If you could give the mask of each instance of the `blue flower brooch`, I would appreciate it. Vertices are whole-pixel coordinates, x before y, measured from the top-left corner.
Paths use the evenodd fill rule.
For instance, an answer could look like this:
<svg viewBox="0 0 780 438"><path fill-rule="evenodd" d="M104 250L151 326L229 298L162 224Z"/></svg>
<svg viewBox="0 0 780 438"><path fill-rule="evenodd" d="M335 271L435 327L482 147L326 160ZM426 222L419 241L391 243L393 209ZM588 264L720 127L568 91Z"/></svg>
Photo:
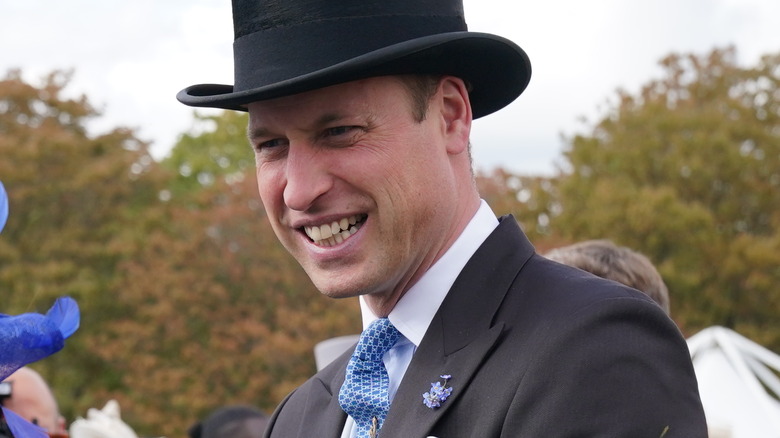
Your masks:
<svg viewBox="0 0 780 438"><path fill-rule="evenodd" d="M430 391L423 394L423 403L429 408L434 409L439 408L444 401L451 395L454 388L446 386L453 376L450 375L441 375L440 378L444 380L443 382L439 381L431 383L431 387Z"/></svg>

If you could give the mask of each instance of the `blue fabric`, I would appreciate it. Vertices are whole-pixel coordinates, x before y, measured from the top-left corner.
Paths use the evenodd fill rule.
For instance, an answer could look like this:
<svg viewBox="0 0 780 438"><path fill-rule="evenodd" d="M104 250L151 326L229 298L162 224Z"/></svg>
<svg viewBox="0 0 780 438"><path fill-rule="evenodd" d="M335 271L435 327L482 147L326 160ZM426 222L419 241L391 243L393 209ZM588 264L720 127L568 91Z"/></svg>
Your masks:
<svg viewBox="0 0 780 438"><path fill-rule="evenodd" d="M339 403L343 410L353 418L356 422L358 438L368 438L375 418L377 425L376 430L380 429L388 412L390 404L388 389L389 385L389 378L382 359L383 355L394 345L401 335L387 318L380 318L372 323L362 334L354 352L347 366L345 381L341 388L339 395Z"/></svg>
<svg viewBox="0 0 780 438"><path fill-rule="evenodd" d="M16 316L0 315L0 382L23 366L49 356L63 348L65 339L74 333L79 327L80 312L76 301L69 297L60 297L46 315L35 313L27 313Z"/></svg>
<svg viewBox="0 0 780 438"><path fill-rule="evenodd" d="M0 231L2 231L8 217L9 211L9 204L7 194L3 185L0 181Z"/></svg>
<svg viewBox="0 0 780 438"><path fill-rule="evenodd" d="M2 412L9 428L14 437L23 438L48 438L49 434L42 428L27 421L9 409L2 408Z"/></svg>

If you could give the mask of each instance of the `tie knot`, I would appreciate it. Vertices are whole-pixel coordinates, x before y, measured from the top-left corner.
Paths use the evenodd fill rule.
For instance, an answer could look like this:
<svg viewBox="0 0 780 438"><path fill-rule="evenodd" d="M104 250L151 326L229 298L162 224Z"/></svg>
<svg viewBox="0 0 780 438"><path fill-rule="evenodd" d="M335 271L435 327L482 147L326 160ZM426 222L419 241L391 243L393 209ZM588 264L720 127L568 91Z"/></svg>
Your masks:
<svg viewBox="0 0 780 438"><path fill-rule="evenodd" d="M364 331L361 335L357 346L356 347L355 354L360 356L361 360L377 361L381 361L384 354L396 343L400 336L400 333L391 323L388 318L379 318L371 323Z"/></svg>

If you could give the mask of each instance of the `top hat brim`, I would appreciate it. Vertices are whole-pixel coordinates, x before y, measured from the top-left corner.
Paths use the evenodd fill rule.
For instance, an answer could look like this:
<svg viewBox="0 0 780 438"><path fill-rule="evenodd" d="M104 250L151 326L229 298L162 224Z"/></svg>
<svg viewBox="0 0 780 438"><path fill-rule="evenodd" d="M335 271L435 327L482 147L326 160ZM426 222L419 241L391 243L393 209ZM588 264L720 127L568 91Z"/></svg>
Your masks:
<svg viewBox="0 0 780 438"><path fill-rule="evenodd" d="M177 99L185 105L196 107L206 107L246 111L246 105L252 102L278 98L356 80L379 76L409 74L438 74L455 76L465 80L470 88L469 94L475 119L497 111L510 103L524 91L530 79L531 73L530 61L522 49L507 39L491 34L462 31L426 36L385 47L326 67L271 83L243 90L235 90L233 85L201 84L188 87L177 94Z"/></svg>

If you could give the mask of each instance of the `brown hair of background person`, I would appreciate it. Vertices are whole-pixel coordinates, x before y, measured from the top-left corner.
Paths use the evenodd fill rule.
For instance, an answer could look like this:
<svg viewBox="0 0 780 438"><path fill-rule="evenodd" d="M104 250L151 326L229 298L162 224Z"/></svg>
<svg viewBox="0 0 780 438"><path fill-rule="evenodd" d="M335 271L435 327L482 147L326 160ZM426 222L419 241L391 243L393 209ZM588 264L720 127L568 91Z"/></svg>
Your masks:
<svg viewBox="0 0 780 438"><path fill-rule="evenodd" d="M545 254L546 257L555 261L584 270L598 276L619 282L645 293L660 305L666 313L670 315L670 301L668 289L661 276L653 264L645 255L623 246L618 246L608 240L589 240L554 249Z"/></svg>

